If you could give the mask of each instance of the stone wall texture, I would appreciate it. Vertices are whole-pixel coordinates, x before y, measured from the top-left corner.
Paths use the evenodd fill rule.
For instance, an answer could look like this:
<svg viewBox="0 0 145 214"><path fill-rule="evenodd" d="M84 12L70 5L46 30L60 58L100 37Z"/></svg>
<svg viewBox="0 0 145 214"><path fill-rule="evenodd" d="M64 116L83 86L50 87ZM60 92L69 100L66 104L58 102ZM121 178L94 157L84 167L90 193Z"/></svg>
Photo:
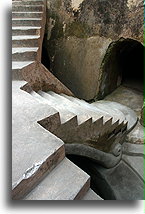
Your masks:
<svg viewBox="0 0 145 214"><path fill-rule="evenodd" d="M103 75L101 67L103 59L110 44L117 41L122 37L137 40L143 44L143 0L70 0L47 0L47 15L46 36L45 45L47 48L50 59L50 69L55 75L59 79L78 97L87 100L92 100L100 94L101 87L103 79L102 76Z"/></svg>

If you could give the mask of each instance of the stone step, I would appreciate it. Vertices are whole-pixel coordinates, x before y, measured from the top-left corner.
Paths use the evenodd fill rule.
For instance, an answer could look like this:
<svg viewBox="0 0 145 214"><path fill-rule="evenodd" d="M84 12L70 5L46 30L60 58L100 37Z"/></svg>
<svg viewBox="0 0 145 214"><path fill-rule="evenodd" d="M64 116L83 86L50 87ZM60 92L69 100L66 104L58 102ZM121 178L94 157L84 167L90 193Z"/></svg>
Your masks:
<svg viewBox="0 0 145 214"><path fill-rule="evenodd" d="M45 177L43 181L30 192L24 199L25 200L78 200L84 197L84 196L88 190L90 185L90 177L83 171L66 158L65 158L50 174Z"/></svg>
<svg viewBox="0 0 145 214"><path fill-rule="evenodd" d="M25 35L22 35L18 36L12 36L12 47L39 47L39 42L40 36L36 35L28 35L30 36Z"/></svg>
<svg viewBox="0 0 145 214"><path fill-rule="evenodd" d="M104 108L109 109L116 109L123 113L125 117L125 120L128 121L128 127L127 125L128 132L133 129L133 128L136 124L138 119L136 114L133 110L126 106L119 103L110 101L106 101L102 100L103 101L98 101L94 103L90 104L93 106L97 106L96 107L99 105L102 105Z"/></svg>
<svg viewBox="0 0 145 214"><path fill-rule="evenodd" d="M42 22L42 19L40 18L13 18L12 21L12 26L35 26L38 27L36 26L40 27Z"/></svg>
<svg viewBox="0 0 145 214"><path fill-rule="evenodd" d="M15 61L23 61L21 60L25 61L32 60L30 61L35 61L37 58L37 53L39 48L38 47L34 48L36 47L32 48L12 48L12 60Z"/></svg>
<svg viewBox="0 0 145 214"><path fill-rule="evenodd" d="M46 94L45 95L42 91L43 94L47 99L47 95L51 95L57 102L61 102L61 104L69 107L70 111L75 111L74 113L77 115L79 115L79 113L89 115L91 118L92 116L93 121L95 121L102 117L103 116L104 123L113 117L110 116L110 115L102 111L97 109L97 108L86 107L85 105L81 105L77 104L70 100L65 97L70 97L68 96L61 96L53 92L47 92L47 94ZM75 97L74 100L76 99Z"/></svg>
<svg viewBox="0 0 145 214"><path fill-rule="evenodd" d="M37 1L22 1L18 0L20 1L15 1L11 4L16 5L33 5L31 6L36 5L36 6L39 5L43 5L44 3L44 1L39 1L41 0Z"/></svg>
<svg viewBox="0 0 145 214"><path fill-rule="evenodd" d="M17 6L13 5L12 7L12 11L15 12L15 11L20 12L42 12L44 10L44 6L42 5L36 6L22 5L24 6L15 5Z"/></svg>
<svg viewBox="0 0 145 214"><path fill-rule="evenodd" d="M12 18L42 18L43 14L43 12L12 12Z"/></svg>
<svg viewBox="0 0 145 214"><path fill-rule="evenodd" d="M64 106L63 104L56 102L56 101L51 95L50 98L48 94L46 94L46 95L48 99L46 99L43 95L42 97L42 93L45 93L41 91L37 92L39 93L32 92L34 93L30 93L34 96L35 94L35 98L37 96L38 101L46 103L51 106L52 106L60 113L61 119L62 124L66 122L75 116L77 115L73 112L77 112L75 111L70 111L70 107L69 109L68 106ZM78 114L77 116L78 124L82 124L83 123L87 120L91 118L89 115L85 114ZM39 99L38 97L39 94Z"/></svg>
<svg viewBox="0 0 145 214"><path fill-rule="evenodd" d="M83 108L92 110L96 112L97 111L102 113L102 115L111 115L113 117L113 121L112 122L114 123L119 119L120 124L125 118L123 114L121 113L123 112L112 110L107 109L109 108L103 108L103 105L102 107L97 105L96 107L96 105L94 106L81 99L76 98L62 94L61 96L71 101L72 102L77 104L83 107Z"/></svg>
<svg viewBox="0 0 145 214"><path fill-rule="evenodd" d="M89 189L85 196L80 200L103 200L100 196L95 193L92 189Z"/></svg>
<svg viewBox="0 0 145 214"><path fill-rule="evenodd" d="M15 62L17 61L12 61L12 79L15 80L22 80L23 78L21 73L21 69L30 64L34 62L35 61L19 61Z"/></svg>
<svg viewBox="0 0 145 214"><path fill-rule="evenodd" d="M47 105L38 103L33 99L31 95L20 89L26 82L24 81L12 81L12 119L13 123L12 138L13 145L12 150L12 199L19 199L23 198L25 194L29 193L35 185L36 186L40 181L46 175L64 159L65 155L64 143L59 139L46 130L36 122L53 114L57 111L51 107L47 108Z"/></svg>
<svg viewBox="0 0 145 214"><path fill-rule="evenodd" d="M41 27L35 27L31 26L25 27L27 26L15 26L17 27L12 27L12 36L28 35L40 35Z"/></svg>
<svg viewBox="0 0 145 214"><path fill-rule="evenodd" d="M60 116L61 125L62 124L64 124L65 123L74 117L75 117L75 114L72 113L68 111L64 108L60 108L59 105L55 105L55 107L55 109L59 112ZM47 100L34 91L32 91L31 94L38 102L47 104L49 106L54 106L54 105L51 104L53 104L53 100L50 100L48 103L48 100Z"/></svg>

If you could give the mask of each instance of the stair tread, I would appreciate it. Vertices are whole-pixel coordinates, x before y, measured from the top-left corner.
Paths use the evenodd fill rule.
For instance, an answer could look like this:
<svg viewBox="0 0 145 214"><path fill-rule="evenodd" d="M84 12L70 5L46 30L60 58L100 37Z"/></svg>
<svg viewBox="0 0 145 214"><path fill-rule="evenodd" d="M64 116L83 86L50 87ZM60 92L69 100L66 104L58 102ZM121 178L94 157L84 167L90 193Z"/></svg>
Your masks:
<svg viewBox="0 0 145 214"><path fill-rule="evenodd" d="M55 109L59 111L61 122L62 124L66 122L75 116L76 115L72 113L67 111L66 109L61 109L63 108L60 109L57 105ZM34 91L33 92L32 90L31 95L37 99L37 101L41 102L42 103L46 103L46 104L51 106L51 103L49 102L37 93Z"/></svg>
<svg viewBox="0 0 145 214"><path fill-rule="evenodd" d="M102 104L103 104L104 108L106 105L106 108L115 109L117 109L124 114L126 122L127 120L128 122L127 128L128 130L132 129L137 122L137 116L135 112L133 110L126 106L116 102L101 100L103 101L98 101L90 105L95 105L97 108L97 105Z"/></svg>
<svg viewBox="0 0 145 214"><path fill-rule="evenodd" d="M47 103L51 106L52 106L59 111L61 118L61 122L63 123L67 122L67 120L71 119L72 117L70 118L69 115L72 115L73 117L77 115L78 124L80 125L82 123L91 118L91 116L85 113L85 115L81 110L81 112L73 108L68 107L67 105L63 105L63 104L57 101L57 103L55 99L55 98L51 96L48 94L47 94L47 98L49 97L51 99L47 99L42 96L40 94L42 93L46 93L45 94L47 93L40 91L37 93L41 93L39 94L39 95L42 102L46 102ZM67 115L67 119L66 117Z"/></svg>
<svg viewBox="0 0 145 214"><path fill-rule="evenodd" d="M32 51L37 52L39 48L37 47L19 47L17 48L12 48L12 54L17 53L31 52Z"/></svg>
<svg viewBox="0 0 145 214"><path fill-rule="evenodd" d="M87 109L84 105L83 107L65 98L63 98L59 95L53 92L41 92L43 97L44 95L47 100L47 96L51 96L54 101L58 102L56 103L61 103L61 105L63 105L67 108L68 108L69 111L71 111L77 115L84 114L82 115L87 115L89 116L88 119L92 117L93 119L93 121L95 121L103 116L103 120L104 122L109 120L110 118L111 120L111 115L108 114L100 111L99 109L99 112L96 108L95 110L92 108Z"/></svg>
<svg viewBox="0 0 145 214"><path fill-rule="evenodd" d="M104 115L109 115L113 117L113 118L112 122L116 122L119 118L120 122L119 120L120 123L124 121L125 119L125 118L122 112L118 110L111 109L111 110L107 108L103 108L103 105L101 108L99 105L95 105L95 106L86 102L86 101L76 98L72 97L62 94L61 95L62 97L68 99L72 102L84 107L85 108L92 109L94 111L98 111L102 112L103 115L106 116Z"/></svg>
<svg viewBox="0 0 145 214"><path fill-rule="evenodd" d="M21 69L26 66L34 62L35 61L12 61L12 69Z"/></svg>
<svg viewBox="0 0 145 214"><path fill-rule="evenodd" d="M26 30L37 29L41 29L41 27L37 26L12 26L12 30Z"/></svg>
<svg viewBox="0 0 145 214"><path fill-rule="evenodd" d="M30 192L24 199L25 200L74 200L75 198L83 187L85 183L89 181L89 175L88 175L78 167L69 160L66 157L50 174L46 176L42 182L37 185L35 189Z"/></svg>
<svg viewBox="0 0 145 214"><path fill-rule="evenodd" d="M18 14L16 13L20 13L24 14L25 12L25 14L29 13L27 14L31 13L35 14L33 13L43 14L43 12L39 12L35 11L37 12L31 11L32 12L26 11L27 12L19 11L21 12L17 11L12 11L12 15L14 13Z"/></svg>
<svg viewBox="0 0 145 214"><path fill-rule="evenodd" d="M40 120L57 112L56 110L50 107L49 108L44 104L39 104L33 99L31 95L20 89L26 82L24 81L13 81L12 84L12 124L13 122L12 139L13 144L12 151L12 179L13 189L19 185L21 185L21 181L26 179L32 176L34 172L29 173L29 169L30 169L38 165L41 167L47 160L49 158L56 152L61 148L63 148L63 142L58 138L50 133L37 123L38 120ZM52 164L56 164L54 160L52 160ZM30 182L28 179L28 183Z"/></svg>
<svg viewBox="0 0 145 214"><path fill-rule="evenodd" d="M100 196L95 193L92 189L89 189L85 196L81 199L84 200L103 200Z"/></svg>
<svg viewBox="0 0 145 214"><path fill-rule="evenodd" d="M12 36L12 40L23 40L36 39L37 39L41 37L38 35L21 35L17 36Z"/></svg>
<svg viewBox="0 0 145 214"><path fill-rule="evenodd" d="M12 18L12 22L14 20L42 20L42 18Z"/></svg>

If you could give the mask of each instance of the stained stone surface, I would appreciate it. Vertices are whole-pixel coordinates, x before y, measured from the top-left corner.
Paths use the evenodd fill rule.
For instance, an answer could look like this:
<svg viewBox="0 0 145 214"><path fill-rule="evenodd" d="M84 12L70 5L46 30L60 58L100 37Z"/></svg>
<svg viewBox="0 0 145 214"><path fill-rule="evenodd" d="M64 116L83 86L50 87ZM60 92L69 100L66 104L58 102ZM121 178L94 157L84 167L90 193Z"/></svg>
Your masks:
<svg viewBox="0 0 145 214"><path fill-rule="evenodd" d="M27 81L29 86L35 91L43 90L46 91L53 91L57 93L62 93L66 94L70 96L73 96L73 93L52 74L42 63L38 62L35 61L35 62L31 64L26 67L23 68L22 73L23 78Z"/></svg>
<svg viewBox="0 0 145 214"><path fill-rule="evenodd" d="M126 140L125 138L126 142L127 142L135 144L144 144L144 128L140 123L139 121L137 124L131 132L127 134L129 135L126 136Z"/></svg>
<svg viewBox="0 0 145 214"><path fill-rule="evenodd" d="M87 100L94 99L98 94L100 89L99 88L102 81L103 72L100 68L109 45L113 42L118 41L121 37L135 39L143 44L143 0L136 0L132 1L128 0L112 0L108 1L84 0L47 0L47 23L46 30L45 47L47 47L50 60L51 71L78 97ZM118 82L115 78L116 83L120 82L120 78ZM138 22L135 22L137 18Z"/></svg>
<svg viewBox="0 0 145 214"><path fill-rule="evenodd" d="M136 112L137 116L140 117L140 112L142 108L143 102L143 93L139 91L128 87L122 86L118 87L117 89L107 96L106 96L104 100L112 101L117 102L126 106L132 109Z"/></svg>

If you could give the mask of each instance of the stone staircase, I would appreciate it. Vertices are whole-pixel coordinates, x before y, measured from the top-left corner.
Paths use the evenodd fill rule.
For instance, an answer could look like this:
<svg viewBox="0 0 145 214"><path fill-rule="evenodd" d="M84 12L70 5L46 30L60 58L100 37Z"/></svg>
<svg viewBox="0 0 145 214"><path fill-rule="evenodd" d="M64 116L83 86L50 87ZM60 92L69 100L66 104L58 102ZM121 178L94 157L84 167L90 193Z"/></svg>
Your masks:
<svg viewBox="0 0 145 214"><path fill-rule="evenodd" d="M59 95L53 92L47 92L40 91L37 93L33 91L29 93L20 89L27 82L23 81L13 81L12 87L13 101L13 126L12 169L12 176L13 184L12 197L13 199L36 200L76 200L80 199L89 200L88 198L101 200L98 196L89 189L90 185L90 177L83 171L66 158L66 153L80 155L91 158L107 168L113 167L120 161L121 155L119 146L121 139L119 134L124 135L128 129L131 129L136 123L137 118L134 114L134 120L130 123L129 112L134 113L129 109L127 109L121 105L120 108L124 109L124 113L117 109L113 110L116 114L112 115L113 109L107 108L106 110L101 107L101 103L99 103L98 107L81 100L63 94ZM111 142L116 142L116 138L119 143L115 144L115 151L110 143ZM93 144L88 141L93 137ZM114 136L108 140L110 134ZM131 126L126 126L129 122ZM105 139L106 145L102 139ZM111 151L106 149L110 147ZM66 142L65 147L63 142Z"/></svg>
<svg viewBox="0 0 145 214"><path fill-rule="evenodd" d="M12 153L12 199L35 200L102 200L99 196L90 189L90 176L66 158L66 154L73 154L88 157L98 162L107 168L113 167L120 161L121 155L121 150L120 146L122 143L125 135L133 128L137 121L137 117L132 110L116 103L101 103L89 104L82 100L62 94L58 94L54 92L41 90L35 91L30 89L29 93L20 89L28 83L23 80L22 71L30 65L30 68L34 67L32 72L36 73L36 68L41 62L42 43L44 34L46 9L46 1L35 0L31 1L27 0L13 0L12 5L12 75L13 79L12 86L12 118L13 125L12 136L13 140Z"/></svg>
<svg viewBox="0 0 145 214"><path fill-rule="evenodd" d="M34 62L35 61L41 61L42 44L43 40L45 25L46 19L45 14L46 16L46 1L44 0L40 1L36 0L31 1L27 0L18 0L20 1L13 0L12 3L12 78L16 80L23 80L22 74L21 71L24 67Z"/></svg>
<svg viewBox="0 0 145 214"><path fill-rule="evenodd" d="M32 200L75 200L79 199L90 200L100 200L100 197L95 194L90 188L90 176L88 175L65 157L65 150L63 141L62 141L40 126L37 121L49 116L57 112L55 109L50 106L36 102L29 94L19 89L27 83L23 79L22 70L35 62L41 62L42 43L44 34L45 24L45 19L46 1L32 0L34 1L24 0L13 0L12 3L12 80L13 78L12 87L12 96L13 101L12 114L13 130L12 139L13 143L12 150L12 199L19 200L17 199ZM59 82L60 89L62 86Z"/></svg>
<svg viewBox="0 0 145 214"><path fill-rule="evenodd" d="M90 104L82 100L62 94L57 94L51 91L46 92L42 91L35 92L31 90L30 94L40 103L44 103L56 109L57 113L38 121L39 124L46 129L61 139L65 142L66 152L72 154L86 156L97 161L99 161L100 155L97 154L96 153L96 150L102 151L104 156L104 152L106 153L113 153L116 159L114 162L114 158L112 155L113 164L116 164L120 157L121 153L120 147L123 142L126 135L135 125L137 121L137 117L135 113L129 108L117 103L113 102L100 101L94 104ZM111 167L111 161L106 160L105 164L105 157L103 161L99 163L103 164L106 167ZM95 153L97 155L92 156L92 153ZM78 145L77 150L74 148Z"/></svg>
<svg viewBox="0 0 145 214"><path fill-rule="evenodd" d="M12 86L13 91L12 92L13 96L12 101L13 106L12 107L13 110L12 115L12 123L13 127L12 132L12 139L13 143L12 150L12 198L16 200L17 199L32 200L77 200L82 199L82 201L86 194L87 198L91 197L91 200L98 198L99 201L101 198L94 193L90 195L90 176L88 175L65 157L65 150L63 141L58 138L40 126L36 121L49 116L57 112L54 108L45 104L39 103L34 100L31 95L24 91L19 88L27 82L23 81L13 81Z"/></svg>

